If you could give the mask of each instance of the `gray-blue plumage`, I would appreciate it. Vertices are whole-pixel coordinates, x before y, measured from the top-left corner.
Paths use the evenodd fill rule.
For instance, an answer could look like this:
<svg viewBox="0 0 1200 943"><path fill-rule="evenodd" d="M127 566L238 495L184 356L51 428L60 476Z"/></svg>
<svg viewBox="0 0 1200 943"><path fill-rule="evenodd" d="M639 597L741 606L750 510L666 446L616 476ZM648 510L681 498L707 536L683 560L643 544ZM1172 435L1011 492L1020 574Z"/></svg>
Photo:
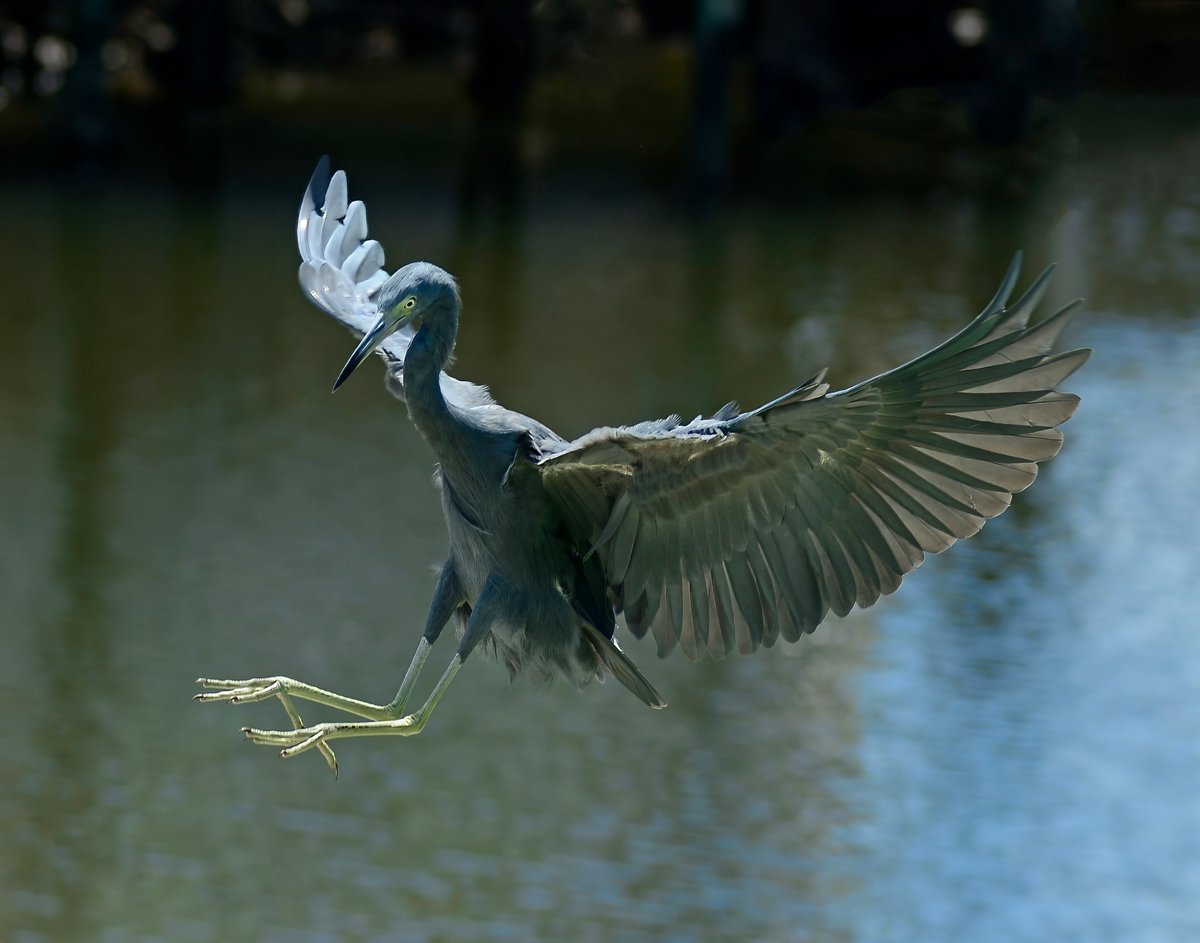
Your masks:
<svg viewBox="0 0 1200 943"><path fill-rule="evenodd" d="M384 706L366 704L284 678L203 683L223 690L202 700L302 697L368 717L369 724L334 724L288 731L249 731L252 740L285 746L285 756L318 746L333 766L326 739L419 729L462 662L480 641L495 649L511 669L576 679L613 674L650 707L666 704L613 640L618 611L636 636L653 633L661 656L678 646L690 658L750 652L813 631L831 609L840 615L897 589L904 574L1001 513L1062 445L1058 426L1073 414L1079 398L1056 388L1088 358L1089 350L1049 353L1076 303L1032 326L1028 320L1047 288L1048 269L1016 303L1007 304L1018 277L1018 258L985 311L943 344L899 368L832 394L822 374L758 409L742 412L733 404L687 423L676 417L593 431L569 443L537 421L496 404L485 388L447 375L462 308L458 286L448 273L424 261L386 274L380 245L368 239L364 207L348 200L345 175L320 162L305 196L298 222L301 284L310 300L361 336L334 389L372 352L387 361L387 383L436 454L449 549L417 654L394 701ZM425 706L413 715L399 716L428 650L449 620L457 619L463 634L455 658Z"/></svg>
<svg viewBox="0 0 1200 943"><path fill-rule="evenodd" d="M409 264L364 293L362 321L350 322L342 309L330 311L361 332L411 295L417 311L380 351L390 361L390 384L439 458L451 554L469 601L495 572L528 596L546 627L526 626L523 650L497 642L512 668L580 662L570 606L557 606L548 587L562 584L572 600L572 568L601 569L606 593L637 636L652 630L662 655L682 641L689 657L750 651L812 631L828 612L870 605L924 558L975 532L1034 479L1037 464L1059 451L1062 436L1053 428L1070 416L1079 400L1054 388L1086 359L1087 350L1048 355L1074 305L1030 329L1028 319L1047 286L1049 271L1014 305L1005 307L1018 275L1015 261L997 295L978 318L942 346L899 369L831 395L822 375L758 409L742 413L734 404L686 424L677 416L619 428L599 428L570 444L533 419L497 406L483 388L451 379L442 371L452 352L461 306L457 285L445 271L424 262ZM325 227L340 208L345 176L337 173L325 189L325 213L316 210L326 171L319 169L306 201L308 226ZM328 254L314 251L306 258L301 278L316 301L313 272ZM611 636L612 620L594 611L609 604L589 598L592 618Z"/></svg>

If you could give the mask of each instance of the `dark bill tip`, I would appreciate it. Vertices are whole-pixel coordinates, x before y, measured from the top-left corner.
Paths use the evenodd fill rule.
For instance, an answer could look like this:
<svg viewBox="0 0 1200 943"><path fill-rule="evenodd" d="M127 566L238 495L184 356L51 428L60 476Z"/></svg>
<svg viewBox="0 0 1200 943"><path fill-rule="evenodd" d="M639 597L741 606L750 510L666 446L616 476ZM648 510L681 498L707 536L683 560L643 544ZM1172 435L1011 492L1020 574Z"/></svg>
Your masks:
<svg viewBox="0 0 1200 943"><path fill-rule="evenodd" d="M368 333L364 336L347 361L333 384L332 391L335 392L364 360L380 345L389 332L382 317Z"/></svg>
<svg viewBox="0 0 1200 943"><path fill-rule="evenodd" d="M331 392L336 392L354 370L358 363L348 362L342 369L332 386Z"/></svg>

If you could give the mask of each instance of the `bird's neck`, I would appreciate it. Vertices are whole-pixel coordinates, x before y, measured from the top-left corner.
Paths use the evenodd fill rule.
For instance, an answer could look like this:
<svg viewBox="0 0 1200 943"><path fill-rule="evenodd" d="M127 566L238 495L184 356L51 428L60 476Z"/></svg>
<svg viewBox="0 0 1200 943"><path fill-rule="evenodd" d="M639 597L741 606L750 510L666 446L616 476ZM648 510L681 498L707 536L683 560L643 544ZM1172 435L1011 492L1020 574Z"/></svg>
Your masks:
<svg viewBox="0 0 1200 943"><path fill-rule="evenodd" d="M441 388L440 376L453 351L459 319L456 306L447 304L443 309L428 312L406 352L403 369L404 373L405 398L413 421L437 451L442 438L451 432L450 426L455 422L447 408Z"/></svg>

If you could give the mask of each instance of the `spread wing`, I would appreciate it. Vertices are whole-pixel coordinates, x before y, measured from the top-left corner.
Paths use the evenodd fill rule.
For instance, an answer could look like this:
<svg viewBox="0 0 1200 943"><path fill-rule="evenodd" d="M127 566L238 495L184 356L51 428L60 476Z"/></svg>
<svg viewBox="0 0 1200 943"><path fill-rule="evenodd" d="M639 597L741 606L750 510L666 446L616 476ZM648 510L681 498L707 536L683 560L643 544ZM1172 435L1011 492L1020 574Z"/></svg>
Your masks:
<svg viewBox="0 0 1200 943"><path fill-rule="evenodd" d="M898 588L902 578L925 558L976 532L1036 478L1038 464L1059 452L1063 435L1055 428L1073 414L1079 397L1055 389L1086 360L1090 350L1048 354L1078 302L1031 327L1028 319L1048 285L1049 269L1015 305L1005 307L1018 276L1019 255L992 302L974 321L939 347L898 368L834 394L820 376L773 402L743 414L731 406L711 418L682 424L677 417L628 427L595 430L540 460L544 482L575 540L601 557L611 592L637 637L652 630L662 656L678 645L689 658L755 650L812 631L831 610L842 615Z"/></svg>
<svg viewBox="0 0 1200 943"><path fill-rule="evenodd" d="M366 210L362 201L349 202L346 174L340 170L330 176L330 162L327 156L320 159L303 198L297 219L297 241L302 261L299 272L300 285L310 301L350 329L360 339L378 318L375 296L389 274L384 268L384 250L378 241L368 238ZM404 398L402 362L415 331L408 325L387 338L376 352L389 363L388 387L400 400ZM487 388L441 373L442 392L448 403L465 409L494 404Z"/></svg>

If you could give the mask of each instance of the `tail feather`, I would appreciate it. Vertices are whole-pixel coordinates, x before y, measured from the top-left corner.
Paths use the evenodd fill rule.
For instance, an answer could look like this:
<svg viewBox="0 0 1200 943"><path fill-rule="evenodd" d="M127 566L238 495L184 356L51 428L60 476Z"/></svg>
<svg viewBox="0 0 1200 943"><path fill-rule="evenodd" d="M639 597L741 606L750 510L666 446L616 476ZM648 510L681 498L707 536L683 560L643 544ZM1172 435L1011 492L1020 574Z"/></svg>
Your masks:
<svg viewBox="0 0 1200 943"><path fill-rule="evenodd" d="M617 646L615 642L589 623L582 623L585 635L596 652L597 656L610 673L645 704L654 709L661 709L667 707L667 702L630 659Z"/></svg>

